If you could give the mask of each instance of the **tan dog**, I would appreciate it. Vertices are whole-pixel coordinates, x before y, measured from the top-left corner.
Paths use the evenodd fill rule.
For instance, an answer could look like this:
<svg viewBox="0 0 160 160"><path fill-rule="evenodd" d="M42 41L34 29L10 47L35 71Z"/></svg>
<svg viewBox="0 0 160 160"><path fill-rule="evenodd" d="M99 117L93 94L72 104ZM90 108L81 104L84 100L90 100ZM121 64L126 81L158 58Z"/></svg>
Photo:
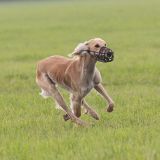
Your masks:
<svg viewBox="0 0 160 160"><path fill-rule="evenodd" d="M94 118L98 120L99 118L98 114L94 110L89 107L84 98L94 87L106 100L109 104L107 111L112 113L114 105L114 102L105 90L101 83L101 76L99 70L95 66L97 61L105 62L109 62L113 60L113 54L112 50L106 47L107 45L105 41L99 38L96 38L80 44L77 46L72 54L72 58L67 58L60 56L52 56L38 62L37 66L36 81L38 85L42 91L41 95L44 97L50 97L54 98L56 102L57 102L61 109L65 111L66 115L64 115L64 119L66 120L70 119L74 122L80 125L84 125L84 122L77 117L81 117L81 106L83 106L88 114L89 114ZM66 88L70 92L71 96L71 106L72 112L68 108L56 86L56 83Z"/></svg>

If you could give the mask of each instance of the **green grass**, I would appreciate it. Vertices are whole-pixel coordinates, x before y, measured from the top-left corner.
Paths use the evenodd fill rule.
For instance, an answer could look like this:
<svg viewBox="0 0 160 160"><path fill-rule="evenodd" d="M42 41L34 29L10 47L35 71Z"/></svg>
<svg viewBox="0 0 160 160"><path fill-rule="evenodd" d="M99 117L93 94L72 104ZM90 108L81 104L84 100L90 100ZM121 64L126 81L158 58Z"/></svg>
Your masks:
<svg viewBox="0 0 160 160"><path fill-rule="evenodd" d="M84 160L96 159L103 160L160 160L160 45L160 2L155 0L136 0L132 1L122 0L110 0L88 1L61 1L33 3L0 3L0 160L65 160L63 159ZM36 62L45 57L56 54L67 56L67 54L71 53L77 44L94 37L100 37L108 41L109 45L115 52L115 59L113 63L104 64L102 63L97 63L97 67L101 70L103 82L116 103L116 108L114 112L110 114L105 112L106 104L98 94L94 91L87 96L87 101L97 110L101 117L100 121L96 121L86 115L81 116L83 120L94 123L94 126L88 128L76 127L72 122L64 122L62 118L63 113L55 109L54 104L51 99L45 100L38 95L40 91L35 82L35 70ZM63 90L61 90L68 105L69 103L68 94Z"/></svg>

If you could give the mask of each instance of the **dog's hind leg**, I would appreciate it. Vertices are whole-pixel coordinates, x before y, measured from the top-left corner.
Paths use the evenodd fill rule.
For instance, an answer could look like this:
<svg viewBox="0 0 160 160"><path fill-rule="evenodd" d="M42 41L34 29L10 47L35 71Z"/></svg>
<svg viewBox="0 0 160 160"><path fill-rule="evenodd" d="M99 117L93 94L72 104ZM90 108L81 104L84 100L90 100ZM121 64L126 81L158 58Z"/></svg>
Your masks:
<svg viewBox="0 0 160 160"><path fill-rule="evenodd" d="M82 102L82 106L83 106L85 110L85 114L88 114L94 118L94 119L99 120L99 116L96 112L96 111L93 110L87 103L83 98Z"/></svg>
<svg viewBox="0 0 160 160"><path fill-rule="evenodd" d="M65 103L63 98L56 87L55 86L51 86L53 87L50 89L50 92L52 96L63 110L65 111L72 121L79 125L81 125L85 126L87 124L81 120L72 113L67 107Z"/></svg>
<svg viewBox="0 0 160 160"><path fill-rule="evenodd" d="M64 112L66 112L68 116L69 116L72 121L79 125L85 126L87 124L81 120L77 117L70 111L65 103L64 99L63 98L55 85L55 83L53 83L53 81L48 77L50 76L46 75L44 76L40 77L42 78L37 79L37 84L43 89L48 92L53 99L56 100L56 101L61 108L62 108Z"/></svg>
<svg viewBox="0 0 160 160"><path fill-rule="evenodd" d="M103 96L105 99L105 101L106 99L109 104L108 108L107 109L108 112L112 112L114 107L114 103L112 99L107 92L101 83L100 83L94 87L97 91L98 92L99 92L101 96L102 94L102 98Z"/></svg>

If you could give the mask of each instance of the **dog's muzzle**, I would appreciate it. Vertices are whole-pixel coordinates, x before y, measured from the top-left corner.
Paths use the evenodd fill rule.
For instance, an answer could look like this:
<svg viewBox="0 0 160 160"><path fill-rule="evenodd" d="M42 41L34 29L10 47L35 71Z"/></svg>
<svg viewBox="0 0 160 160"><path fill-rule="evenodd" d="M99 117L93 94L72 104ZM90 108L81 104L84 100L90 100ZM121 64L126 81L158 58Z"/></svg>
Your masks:
<svg viewBox="0 0 160 160"><path fill-rule="evenodd" d="M97 61L103 62L107 63L105 62L109 62L113 61L114 57L114 52L110 49L106 47L101 47L99 51L100 52L89 51L89 54L95 57Z"/></svg>

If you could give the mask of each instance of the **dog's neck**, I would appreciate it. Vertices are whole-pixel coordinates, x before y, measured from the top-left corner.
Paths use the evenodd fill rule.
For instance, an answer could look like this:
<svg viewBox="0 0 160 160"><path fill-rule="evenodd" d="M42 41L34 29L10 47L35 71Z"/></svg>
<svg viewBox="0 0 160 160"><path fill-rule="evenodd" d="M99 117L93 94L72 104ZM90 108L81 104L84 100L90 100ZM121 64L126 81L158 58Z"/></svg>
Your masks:
<svg viewBox="0 0 160 160"><path fill-rule="evenodd" d="M80 66L82 66L81 79L81 81L84 83L88 83L86 84L90 83L90 82L93 78L94 73L95 69L96 60L95 60L92 58L88 56L84 56L80 57L80 64L81 62Z"/></svg>

